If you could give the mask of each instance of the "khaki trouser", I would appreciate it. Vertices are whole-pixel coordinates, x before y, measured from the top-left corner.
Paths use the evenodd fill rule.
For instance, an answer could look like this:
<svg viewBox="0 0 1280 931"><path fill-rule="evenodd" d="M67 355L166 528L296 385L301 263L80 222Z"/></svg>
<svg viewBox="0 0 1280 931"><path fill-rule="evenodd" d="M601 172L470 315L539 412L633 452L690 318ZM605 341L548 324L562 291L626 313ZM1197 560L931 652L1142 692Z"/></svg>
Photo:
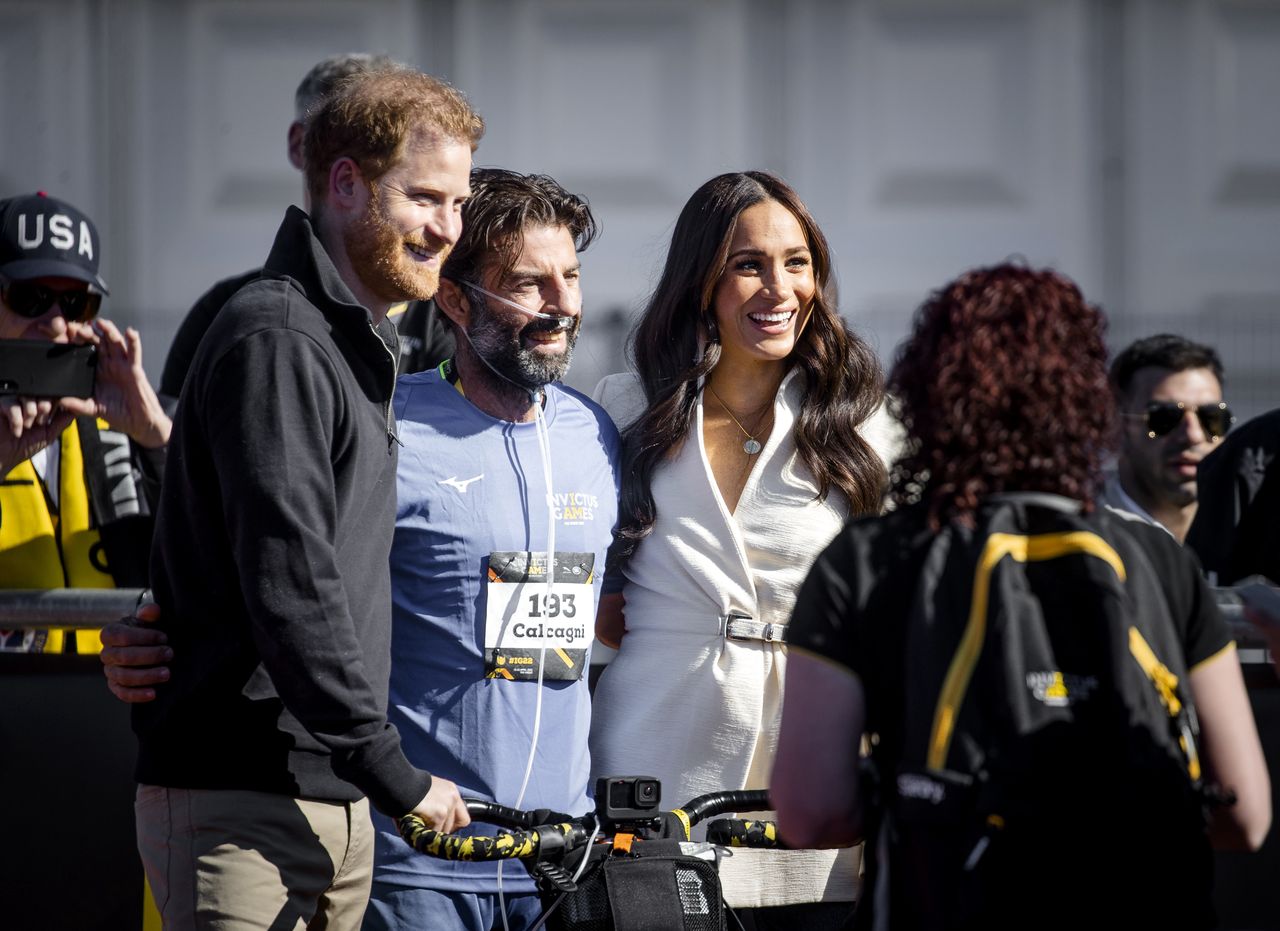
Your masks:
<svg viewBox="0 0 1280 931"><path fill-rule="evenodd" d="M351 803L313 801L254 791L178 789L141 785L135 803L139 852L166 930L281 931L292 929L342 931L359 929L372 885L373 834L367 800Z"/></svg>

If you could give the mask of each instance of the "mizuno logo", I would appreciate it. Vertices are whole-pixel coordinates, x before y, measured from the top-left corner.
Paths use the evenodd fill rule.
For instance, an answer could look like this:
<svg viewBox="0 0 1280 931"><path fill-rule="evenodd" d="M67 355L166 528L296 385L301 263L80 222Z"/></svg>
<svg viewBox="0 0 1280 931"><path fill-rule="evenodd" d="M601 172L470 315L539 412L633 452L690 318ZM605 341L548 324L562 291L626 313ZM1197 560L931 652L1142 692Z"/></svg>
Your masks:
<svg viewBox="0 0 1280 931"><path fill-rule="evenodd" d="M471 484L483 479L484 475L480 474L472 478L466 479L459 479L455 476L438 482L439 484L451 487L455 489L460 493L465 494Z"/></svg>

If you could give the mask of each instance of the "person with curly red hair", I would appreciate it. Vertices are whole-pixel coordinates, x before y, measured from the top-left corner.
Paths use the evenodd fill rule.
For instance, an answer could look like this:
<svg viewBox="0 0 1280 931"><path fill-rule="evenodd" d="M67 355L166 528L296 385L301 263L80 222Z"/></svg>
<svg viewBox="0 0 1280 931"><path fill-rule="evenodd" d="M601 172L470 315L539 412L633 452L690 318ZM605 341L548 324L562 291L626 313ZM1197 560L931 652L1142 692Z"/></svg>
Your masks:
<svg viewBox="0 0 1280 931"><path fill-rule="evenodd" d="M888 388L910 440L891 477L891 500L900 507L924 499L933 528L954 517L968 522L983 497L1005 491L1043 491L1077 499L1090 510L1113 433L1113 412L1106 363L1105 318L1085 301L1075 284L1060 274L1008 264L969 272L933 294L918 312L913 334L898 352Z"/></svg>
<svg viewBox="0 0 1280 931"><path fill-rule="evenodd" d="M1102 314L1060 273L1006 264L969 271L928 297L888 379L908 439L891 475L891 513L852 520L820 557L800 591L787 636L791 657L772 792L782 836L795 847L847 843L867 834L868 875L859 903L863 927L1004 928L1032 920L1039 926L1068 927L1103 914L1130 922L1206 928L1212 924L1210 845L1257 849L1271 818L1269 779L1233 644L1192 555L1160 529L1095 504L1100 468L1114 438ZM1206 832L1204 799L1236 799L1214 807ZM859 738L872 749L860 760Z"/></svg>

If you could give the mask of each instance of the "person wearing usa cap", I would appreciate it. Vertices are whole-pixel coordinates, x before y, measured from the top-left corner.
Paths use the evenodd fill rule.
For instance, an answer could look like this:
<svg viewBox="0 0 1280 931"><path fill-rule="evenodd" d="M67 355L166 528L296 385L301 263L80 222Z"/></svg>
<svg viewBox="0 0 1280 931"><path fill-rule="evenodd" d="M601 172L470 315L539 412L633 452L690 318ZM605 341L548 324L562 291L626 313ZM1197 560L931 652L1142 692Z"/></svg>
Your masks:
<svg viewBox="0 0 1280 931"><path fill-rule="evenodd" d="M145 587L151 532L151 508L155 501L171 424L143 372L140 334L96 317L107 288L99 273L101 242L95 224L76 207L40 192L0 200L0 338L96 344L98 351L94 396L89 398L0 398L0 587L22 589ZM0 652L97 652L102 646L95 631L0 631Z"/></svg>

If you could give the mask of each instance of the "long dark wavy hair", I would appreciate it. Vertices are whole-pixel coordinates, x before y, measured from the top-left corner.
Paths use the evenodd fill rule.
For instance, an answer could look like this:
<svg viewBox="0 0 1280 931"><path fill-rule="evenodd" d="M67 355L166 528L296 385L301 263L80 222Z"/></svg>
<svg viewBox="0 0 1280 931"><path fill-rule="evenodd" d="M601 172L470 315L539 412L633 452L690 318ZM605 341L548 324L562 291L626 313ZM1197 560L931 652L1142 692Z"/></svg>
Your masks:
<svg viewBox="0 0 1280 931"><path fill-rule="evenodd" d="M1091 509L1103 460L1113 441L1113 413L1106 362L1105 318L1099 309L1087 303L1074 283L1057 272L1006 264L972 270L932 294L916 313L912 335L898 350L889 381L890 404L909 434L905 452L892 469L890 497L896 506L925 502L934 529L951 519L969 523L980 500L988 494L1010 491L1044 491L1080 500Z"/></svg>
<svg viewBox="0 0 1280 931"><path fill-rule="evenodd" d="M825 498L833 487L846 497L854 514L878 510L887 481L886 468L858 430L883 401L883 375L873 351L849 329L837 312L829 246L820 228L792 188L773 174L754 171L719 175L702 185L687 202L677 220L662 276L630 338L631 353L646 395L647 411L624 432L619 557L626 559L651 529L657 513L651 487L655 470L687 437L698 394L698 381L713 372L722 355L711 302L723 272L739 215L749 207L770 200L785 206L801 225L811 253L816 287L810 318L790 357L805 375L805 391L794 431L799 455L819 486L819 498Z"/></svg>

